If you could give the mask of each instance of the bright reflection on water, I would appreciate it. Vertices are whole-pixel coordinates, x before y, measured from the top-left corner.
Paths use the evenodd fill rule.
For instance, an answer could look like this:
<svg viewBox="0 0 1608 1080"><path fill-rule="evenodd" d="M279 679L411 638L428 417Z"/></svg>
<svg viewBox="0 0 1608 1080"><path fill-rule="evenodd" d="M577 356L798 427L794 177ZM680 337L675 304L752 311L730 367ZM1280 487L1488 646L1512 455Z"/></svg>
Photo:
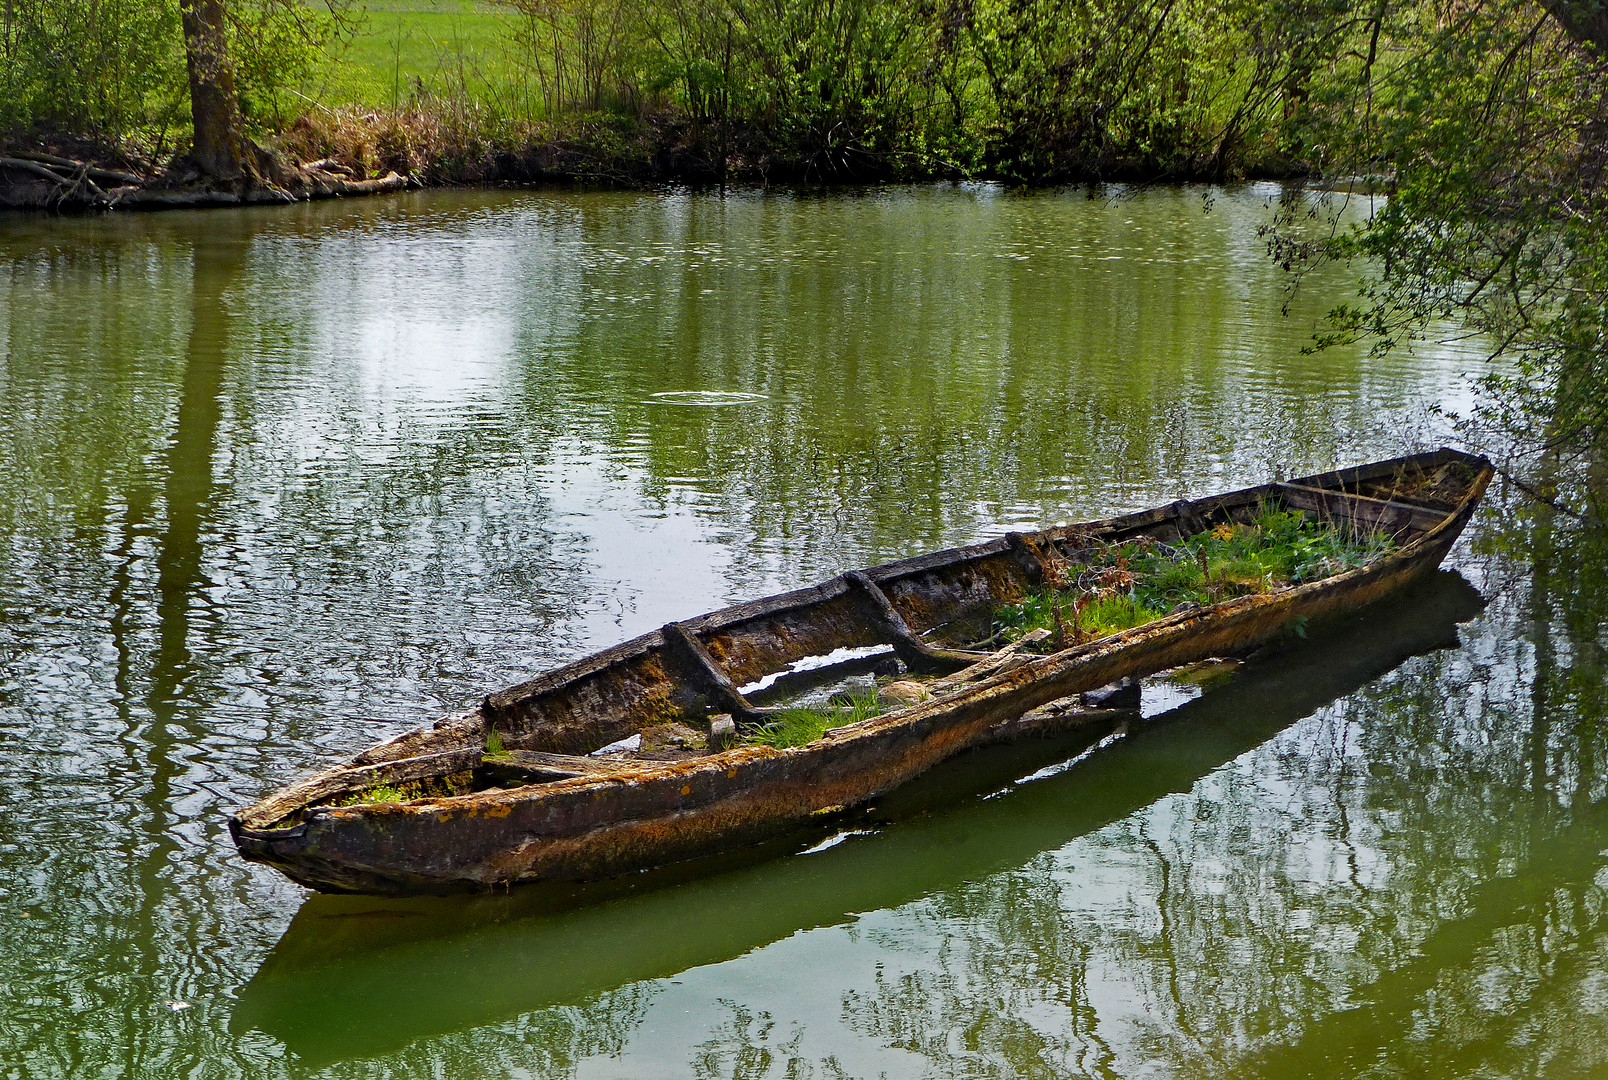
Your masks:
<svg viewBox="0 0 1608 1080"><path fill-rule="evenodd" d="M870 563L1041 521L1086 517L1436 444L1435 406L1464 404L1452 353L1300 355L1315 317L1347 292L1337 276L1287 300L1255 232L1276 189L1017 195L986 187L909 189L844 197L450 193L284 210L88 220L0 218L0 919L0 1076L840 1076L1580 1076L1608 1066L1608 820L1600 806L1601 542L1515 512L1485 514L1445 575L1390 609L1341 627L1144 726L976 754L878 805L846 829L712 869L588 890L419 903L314 897L232 854L223 815L295 775L538 670L672 619Z"/></svg>

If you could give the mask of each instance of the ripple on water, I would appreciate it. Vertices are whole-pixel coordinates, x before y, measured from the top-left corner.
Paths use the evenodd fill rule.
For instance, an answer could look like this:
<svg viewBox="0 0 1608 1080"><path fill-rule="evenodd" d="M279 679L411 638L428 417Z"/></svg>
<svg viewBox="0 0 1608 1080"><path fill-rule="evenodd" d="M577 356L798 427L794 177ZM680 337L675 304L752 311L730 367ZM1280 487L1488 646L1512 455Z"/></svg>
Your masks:
<svg viewBox="0 0 1608 1080"><path fill-rule="evenodd" d="M768 400L768 395L755 393L731 391L667 391L650 394L647 403L689 406L724 406L748 404Z"/></svg>

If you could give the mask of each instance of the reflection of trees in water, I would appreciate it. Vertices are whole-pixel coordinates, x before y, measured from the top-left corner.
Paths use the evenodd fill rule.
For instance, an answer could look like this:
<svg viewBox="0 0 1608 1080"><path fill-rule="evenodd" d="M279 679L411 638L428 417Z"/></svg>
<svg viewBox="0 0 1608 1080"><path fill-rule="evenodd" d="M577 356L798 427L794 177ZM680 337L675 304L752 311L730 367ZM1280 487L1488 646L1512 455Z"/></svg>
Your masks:
<svg viewBox="0 0 1608 1080"><path fill-rule="evenodd" d="M834 1080L843 1075L835 1060L822 1061L819 1074L815 1064L799 1054L804 1031L797 1024L779 1032L777 1021L766 1011L754 1010L734 1001L721 999L720 1004L726 1015L708 1036L693 1048L690 1063L692 1075L699 1080L758 1080L779 1075L791 1080L810 1080L820 1074L824 1080Z"/></svg>
<svg viewBox="0 0 1608 1080"><path fill-rule="evenodd" d="M196 1061L275 1057L253 1040L238 1045L223 1034L228 987L242 984L274 924L260 917L288 888L229 857L222 812L331 752L331 733L370 742L353 715L382 713L384 691L406 699L408 723L420 720L419 683L463 677L474 651L441 649L441 624L515 664L506 636L517 629L539 638L585 582L520 556L554 548L530 503L507 497L526 483L524 459L507 474L487 472L475 414L402 446L385 468L358 469L362 433L348 431L338 480L314 470L308 499L294 499L296 447L278 440L297 408L279 409L298 375L285 347L297 328L262 322L243 291L264 287L257 244L264 217L223 215L194 230L181 219L128 223L59 223L62 230L96 229L59 250L19 235L3 312L0 527L6 554L0 561L0 775L10 793L0 848L0 897L20 932L1 935L0 1045L43 1075L116 1067L142 1073L183 1073ZM403 608L431 633L397 632ZM328 412L350 416L350 398Z"/></svg>
<svg viewBox="0 0 1608 1080"><path fill-rule="evenodd" d="M1600 905L1596 876L1606 820L1571 811L1571 787L1552 770L1540 799L1532 788L1536 728L1544 727L1554 755L1590 758L1595 725L1589 713L1564 712L1524 723L1530 688L1504 674L1524 669L1526 648L1504 636L1521 611L1509 597L1481 621L1484 637L1462 652L1420 658L1400 677L1384 680L1279 741L1267 766L1231 770L1218 782L1220 809L1180 808L1166 860L1191 883L1175 898L1173 926L1198 962L1178 1008L1154 956L1179 944L1143 935L1119 955L1137 972L1157 1018L1152 1036L1172 1046L1191 1070L1246 1076L1248 1050L1261 1075L1342 1075L1341 1064L1362 1071L1383 1051L1423 1064L1410 1049L1420 1039L1445 1047L1481 1014L1469 1006L1487 996L1499 968L1536 969L1543 961L1529 946L1548 938L1562 952L1579 950L1587 938L1560 941L1548 928ZM1193 1030L1211 1032L1219 1052L1203 1056L1179 1036L1186 1015ZM1510 985L1509 1013L1546 987ZM1206 826L1213 818L1236 823L1226 830ZM1531 679L1546 683L1553 676L1533 670ZM1535 888L1508 888L1516 877Z"/></svg>
<svg viewBox="0 0 1608 1080"><path fill-rule="evenodd" d="M1115 1057L1099 1032L1086 981L1090 950L1087 933L1063 908L1063 882L1053 859L1044 856L1018 871L937 895L911 913L914 923L943 942L935 968L892 974L879 966L872 991L845 993L842 1014L851 1026L881 1043L925 1057L940 1076L1045 1078L1072 1075L1115 1076ZM880 942L898 950L898 939Z"/></svg>
<svg viewBox="0 0 1608 1080"><path fill-rule="evenodd" d="M796 266L713 321L697 313L690 274L654 321L525 327L530 354L509 408L469 407L433 426L398 420L376 459L355 382L294 400L328 373L297 352L310 319L222 309L231 273L180 236L183 258L152 257L139 277L124 256L62 255L141 301L100 308L140 326L81 320L79 282L31 312L7 311L1 390L21 406L1 448L0 526L9 542L0 618L9 828L29 842L0 853L9 903L30 908L35 928L0 944L11 970L0 1042L65 1075L109 1061L168 1072L200 1060L271 1071L274 1047L225 1041L218 1019L275 926L260 915L290 894L230 859L217 812L363 733L357 721L439 686L492 678L480 660L522 665L505 642L551 634L585 584L580 546L547 526L538 473L556 432L577 428L620 461L642 465L651 498L694 487L731 543L795 577L961 537L996 514L1089 498L1123 500L1145 484L1209 482L1185 447L1219 443L1230 470L1261 472L1325 457L1369 408L1369 390L1307 397L1288 370L1258 375L1189 348L1235 333L1232 294L1180 299L1164 262L1110 291L1062 297L1024 273L918 259L885 270ZM1602 973L1600 823L1602 555L1595 542L1532 520L1509 539L1510 554L1537 562L1534 587L1512 586L1464 653L1423 659L1192 788L1053 857L901 909L916 929L881 944L904 957L937 942L936 955L847 998L844 1022L867 1037L923 1055L939 1075L1125 1074L1136 1059L1196 1072L1291 1075L1342 1050L1350 1068L1409 1071L1415 1059L1524 1075L1548 1055L1585 1070L1608 1046L1594 1003ZM528 1068L562 1076L587 1056L618 1053L649 1006L640 985L339 1069L406 1076ZM807 1062L793 1025L737 1004L693 1056L703 1075L833 1073L836 1062ZM649 411L643 392L716 384L774 394L758 409ZM1100 328L1124 346L1121 362L1089 346L1088 308L1166 317ZM782 303L801 319L753 341L714 324L763 326ZM1258 323L1236 341L1262 357L1287 341ZM92 361L66 364L39 343L51 337ZM328 456L300 459L306 423ZM1187 386L1156 357L1189 357ZM544 279L539 288L584 289L610 282ZM467 627L462 647L424 625ZM209 221L223 243L257 241Z"/></svg>
<svg viewBox="0 0 1608 1080"><path fill-rule="evenodd" d="M1338 353L1287 365L1320 307L1281 319L1278 278L1257 254L1254 199L1221 202L1210 230L1179 227L1198 220L1198 202L1184 194L1156 194L1121 206L1079 198L995 198L925 191L878 203L797 200L702 202L580 217L588 248L575 254L585 294L605 301L584 309L567 339L525 362L530 410L518 422L538 428L557 405L624 462L647 465L644 493L657 500L684 498L745 553L737 571L756 587L770 580L802 581L869 558L945 546L997 522L1109 510L1112 498L1150 502L1219 484L1222 472L1256 477L1324 463L1361 440L1391 444L1402 383L1421 377L1408 369L1365 365ZM694 388L743 390L771 395L764 404L730 409L678 409L641 403L649 392Z"/></svg>
<svg viewBox="0 0 1608 1080"><path fill-rule="evenodd" d="M68 522L100 521L99 527L63 538L50 514L7 520L10 540L36 539L49 569L33 580L4 586L20 606L63 603L103 597L92 618L34 617L21 625L35 637L20 654L55 668L6 704L10 712L43 723L37 737L7 747L4 764L8 788L37 788L7 812L8 825L31 842L6 850L7 881L28 881L43 940L5 938L10 987L26 986L41 1016L25 1035L0 1039L27 1061L63 1063L67 1072L111 1064L134 1075L182 1070L188 1054L208 1056L208 1036L189 1047L143 1021L167 998L196 1008L172 1024L203 1015L221 983L239 976L210 944L237 934L197 880L213 876L203 859L208 828L196 813L233 774L213 756L219 739L206 714L215 697L217 626L204 554L228 483L214 475L230 341L229 303L245 250L228 232L187 248L184 318L158 303L141 313L154 324L145 346L159 351L169 324L188 325L180 340L165 343L183 363L171 374L164 362L131 378L117 349L84 365L32 365L27 351L12 368L21 378L55 384L59 396L36 412L37 431L21 424L20 440L54 430L75 432L66 448L89 444L83 460L52 471L46 488ZM53 624L80 638L65 652L47 647ZM6 491L30 490L27 472L9 479ZM104 423L111 435L103 446L84 436ZM78 668L75 649L97 661ZM48 310L31 331L51 324Z"/></svg>
<svg viewBox="0 0 1608 1080"><path fill-rule="evenodd" d="M1137 972L1156 1018L1151 1037L1171 1045L1189 1070L1226 1075L1341 1075L1368 1072L1376 1058L1393 1059L1403 1074L1434 1075L1433 1060L1473 1067L1501 1058L1501 1024L1532 1031L1569 984L1560 963L1595 968L1608 816L1584 791L1599 791L1601 682L1557 658L1591 656L1601 616L1580 611L1603 603L1601 590L1580 587L1603 566L1594 536L1579 536L1554 560L1542 535L1534 577L1500 593L1461 651L1423 657L1316 718L1198 790L1172 818L1173 844L1157 857L1189 883L1175 898L1171 926L1197 960L1194 983L1182 996L1171 991L1156 954L1175 952L1180 942L1142 933L1120 957ZM1212 1032L1218 1054L1189 1051L1185 1019L1192 1030ZM1200 805L1215 787L1219 806ZM1606 1043L1586 1056L1608 1057ZM1511 631L1528 626L1528 643Z"/></svg>
<svg viewBox="0 0 1608 1080"><path fill-rule="evenodd" d="M653 983L639 983L575 1004L530 1013L515 1020L435 1038L424 1045L374 1059L345 1061L317 1068L312 1074L348 1080L438 1080L443 1077L527 1077L556 1080L574 1076L580 1064L588 1059L618 1057L641 1024L659 990Z"/></svg>
<svg viewBox="0 0 1608 1080"><path fill-rule="evenodd" d="M229 507L235 542L219 551L234 623L268 658L256 675L298 695L275 721L292 742L355 748L439 709L456 708L576 651L554 631L576 612L589 588L585 535L557 530L539 475L551 465L553 430L511 429L501 385L483 386L520 322L534 319L505 294L512 287L565 286L551 250L521 247L518 231L464 238L475 216L442 212L396 236L270 233L254 243L252 267L260 288L248 318L254 362L237 370L228 390L242 432L226 446L231 473L248 496ZM283 276L286 262L305 267L309 275Z"/></svg>

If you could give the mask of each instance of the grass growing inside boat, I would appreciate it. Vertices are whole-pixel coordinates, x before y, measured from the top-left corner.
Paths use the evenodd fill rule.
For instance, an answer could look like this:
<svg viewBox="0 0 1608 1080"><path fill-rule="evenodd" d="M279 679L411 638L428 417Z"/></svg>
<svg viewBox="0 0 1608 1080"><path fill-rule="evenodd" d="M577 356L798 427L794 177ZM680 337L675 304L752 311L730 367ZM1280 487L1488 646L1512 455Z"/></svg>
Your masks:
<svg viewBox="0 0 1608 1080"><path fill-rule="evenodd" d="M364 791L352 793L338 801L335 805L343 807L363 804L404 802L419 796L405 789L416 785L397 786L389 784L379 784Z"/></svg>
<svg viewBox="0 0 1608 1080"><path fill-rule="evenodd" d="M1220 525L1170 546L1145 538L1106 548L1074 572L1059 567L1057 583L995 612L995 630L1011 641L1040 627L1052 632L1042 648L1053 651L1151 622L1186 604L1208 605L1229 598L1324 578L1366 564L1395 546L1392 538L1382 533L1362 533L1327 522L1314 521L1299 513L1263 506L1251 522Z"/></svg>
<svg viewBox="0 0 1608 1080"><path fill-rule="evenodd" d="M751 744L785 748L805 745L819 738L831 729L844 726L879 715L885 710L874 689L862 695L850 695L848 706L800 706L781 709L774 720L748 733L743 741Z"/></svg>
<svg viewBox="0 0 1608 1080"><path fill-rule="evenodd" d="M1092 594L1080 608L1075 608L1071 590L1046 591L1031 594L1023 603L1000 609L995 615L995 629L1005 629L1005 637L1014 640L1035 629L1048 629L1054 635L1056 628L1056 604L1060 603L1060 620L1065 632L1069 634L1074 618L1085 641L1104 636L1158 619L1167 613L1166 609L1149 606L1129 593Z"/></svg>
<svg viewBox="0 0 1608 1080"><path fill-rule="evenodd" d="M474 774L472 770L465 771L401 783L382 782L359 792L353 792L335 799L329 805L341 807L381 803L402 803L421 799L449 797L467 793L474 790Z"/></svg>

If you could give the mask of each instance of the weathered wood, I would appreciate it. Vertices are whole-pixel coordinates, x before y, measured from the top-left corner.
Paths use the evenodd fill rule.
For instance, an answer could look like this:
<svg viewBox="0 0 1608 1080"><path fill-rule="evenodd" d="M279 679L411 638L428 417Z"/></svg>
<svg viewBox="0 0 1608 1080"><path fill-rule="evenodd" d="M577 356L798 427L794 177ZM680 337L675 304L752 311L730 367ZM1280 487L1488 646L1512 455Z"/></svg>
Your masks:
<svg viewBox="0 0 1608 1080"><path fill-rule="evenodd" d="M1030 541L1021 532L1013 531L1005 534L1004 540L1010 551L1033 584L1042 584L1048 572L1048 561L1039 545Z"/></svg>
<svg viewBox="0 0 1608 1080"><path fill-rule="evenodd" d="M257 804L261 812L273 819L286 818L307 807L321 804L341 795L361 792L382 784L394 785L438 777L472 769L482 756L484 750L459 748L373 764L361 763L357 758L340 768L320 773L303 782L269 796Z"/></svg>
<svg viewBox="0 0 1608 1080"><path fill-rule="evenodd" d="M94 179L125 185L137 185L144 182L144 177L123 171L105 168L92 163L40 152L17 150L12 150L10 156L68 169L74 172L82 172Z"/></svg>
<svg viewBox="0 0 1608 1080"><path fill-rule="evenodd" d="M539 779L551 779L577 777L606 777L638 771L659 763L607 756L596 757L514 750L498 755L485 755L482 760L482 766L490 770L512 772Z"/></svg>
<svg viewBox="0 0 1608 1080"><path fill-rule="evenodd" d="M332 158L324 158L313 161L303 163L302 168L309 170L318 171L342 176L350 179L354 177L354 171L349 167L344 165Z"/></svg>
<svg viewBox="0 0 1608 1080"><path fill-rule="evenodd" d="M1003 647L983 660L950 675L927 684L928 691L936 694L966 683L979 680L1009 668L1013 661L1025 664L1030 658L1018 655L1023 648L1044 641L1051 636L1048 630L1040 628L1030 631L1017 640Z"/></svg>
<svg viewBox="0 0 1608 1080"><path fill-rule="evenodd" d="M1379 530L1395 536L1408 531L1427 531L1444 519L1445 513L1418 506L1348 493L1288 483L1274 485L1285 503L1294 508L1313 511L1330 518L1341 517L1366 530Z"/></svg>
<svg viewBox="0 0 1608 1080"><path fill-rule="evenodd" d="M405 189L410 180L394 172L371 180L350 180L330 174L282 166L273 170L283 183L272 183L262 179L232 181L222 186L173 186L173 177L162 176L149 179L49 155L13 151L0 157L0 206L36 208L106 210L147 210L283 204L300 201L380 194ZM117 184L108 190L97 185L96 180ZM62 174L71 166L71 175Z"/></svg>
<svg viewBox="0 0 1608 1080"><path fill-rule="evenodd" d="M869 618L879 634L890 642L901 660L914 671L949 672L974 663L980 654L934 648L921 641L882 589L864 571L852 571L842 575L843 580L856 592L864 604Z"/></svg>
<svg viewBox="0 0 1608 1080"><path fill-rule="evenodd" d="M1170 509L1173 518L1177 524L1178 532L1182 538L1203 531L1205 523L1196 515L1194 505L1188 500L1180 499L1171 504Z"/></svg>
<svg viewBox="0 0 1608 1080"><path fill-rule="evenodd" d="M630 641L490 698L485 708L382 743L347 763L294 784L233 816L229 825L242 854L274 865L302 883L330 891L434 892L501 887L519 881L588 879L623 873L761 840L822 810L861 804L965 749L1033 728L1023 720L1076 723L1079 713L1050 705L1117 681L1273 642L1303 620L1321 621L1377 600L1432 572L1465 526L1494 471L1486 460L1445 450L1332 474L1331 488L1303 479L1289 485L1289 498L1309 498L1317 515L1392 521L1407 509L1345 492L1347 484L1424 474L1425 468L1453 462L1467 469L1468 485L1431 528L1409 528L1399 545L1363 567L1316 581L1176 612L1154 622L1046 656L1024 657L940 697L834 729L807 746L785 749L750 744L674 762L603 762L609 774L577 773L562 781L393 804L334 807L331 798L389 778L445 776L470 765L491 771L482 743L489 718L521 754L546 753L547 777L586 751L675 716L706 678L731 680L733 665L750 678L759 661L779 666L842 646L880 643L866 625L909 646L917 627L941 626L970 605L1018 600L1031 579L1002 539L876 567L807 589L702 615ZM1179 531L1180 508L1172 506L1025 536L1034 546L1072 549ZM1286 490L1263 484L1187 504L1196 521L1238 520Z"/></svg>
<svg viewBox="0 0 1608 1080"><path fill-rule="evenodd" d="M720 710L745 723L760 724L768 720L767 712L750 705L696 636L680 623L668 623L661 629L666 645L679 660L686 676Z"/></svg>
<svg viewBox="0 0 1608 1080"><path fill-rule="evenodd" d="M65 187L71 185L71 179L62 175L40 163L33 161L11 156L0 156L0 168L10 168L22 171L50 181L56 185Z"/></svg>
<svg viewBox="0 0 1608 1080"><path fill-rule="evenodd" d="M326 189L309 191L307 198L314 199L343 196L369 195L397 191L407 188L410 179L392 171L382 177L364 180L339 180L325 179L321 181Z"/></svg>

